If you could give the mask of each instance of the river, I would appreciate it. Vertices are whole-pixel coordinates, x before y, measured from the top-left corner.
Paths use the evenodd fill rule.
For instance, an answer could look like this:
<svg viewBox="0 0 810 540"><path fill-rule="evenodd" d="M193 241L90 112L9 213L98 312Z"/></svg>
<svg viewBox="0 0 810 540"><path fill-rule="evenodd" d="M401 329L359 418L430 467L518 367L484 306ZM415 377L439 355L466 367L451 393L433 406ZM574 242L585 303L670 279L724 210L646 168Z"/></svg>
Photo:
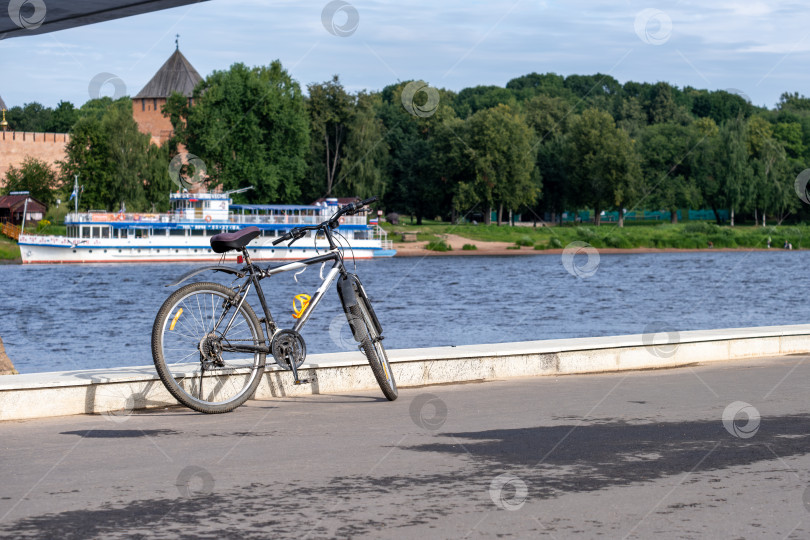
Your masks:
<svg viewBox="0 0 810 540"><path fill-rule="evenodd" d="M807 323L808 309L803 293L809 286L810 251L776 251L699 253L607 254L588 260L579 254L567 271L560 255L399 258L357 262L357 270L383 324L386 348L405 348L644 333L649 332ZM173 289L163 286L194 266L182 264L138 264L132 265L0 266L0 300L4 307L0 332L9 356L20 373L70 370L151 364L150 340L152 323L159 306ZM335 291L330 291L302 331L309 354L354 349ZM313 293L320 280L318 267L310 267L295 280L289 272L262 281L276 321L283 327L292 327L292 297L301 292Z"/></svg>

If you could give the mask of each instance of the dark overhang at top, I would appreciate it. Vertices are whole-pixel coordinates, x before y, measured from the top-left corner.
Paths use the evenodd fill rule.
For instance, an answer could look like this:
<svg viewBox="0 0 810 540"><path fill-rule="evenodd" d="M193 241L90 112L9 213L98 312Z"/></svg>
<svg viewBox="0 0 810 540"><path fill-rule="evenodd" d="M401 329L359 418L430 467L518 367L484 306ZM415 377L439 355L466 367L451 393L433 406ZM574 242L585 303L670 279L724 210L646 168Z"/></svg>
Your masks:
<svg viewBox="0 0 810 540"><path fill-rule="evenodd" d="M0 39L47 33L162 10L200 2L208 0L9 0L0 4L4 9L7 5L8 10L0 9Z"/></svg>

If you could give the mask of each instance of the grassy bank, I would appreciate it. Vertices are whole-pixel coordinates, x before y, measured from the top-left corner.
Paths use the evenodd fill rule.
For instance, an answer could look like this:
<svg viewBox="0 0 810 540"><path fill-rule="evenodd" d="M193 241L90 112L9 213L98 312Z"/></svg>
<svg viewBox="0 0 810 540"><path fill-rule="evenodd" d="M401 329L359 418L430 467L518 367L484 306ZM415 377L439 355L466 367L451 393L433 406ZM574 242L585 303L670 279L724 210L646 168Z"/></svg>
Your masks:
<svg viewBox="0 0 810 540"><path fill-rule="evenodd" d="M718 226L712 223L696 222L681 224L640 224L619 228L614 224L599 226L587 225L548 227L499 226L493 225L454 225L438 222L426 222L421 225L384 225L394 241L401 241L403 232L416 232L418 240L436 241L441 234L454 234L471 240L505 242L517 245L532 246L537 250L560 248L574 241L586 242L597 248L655 248L700 249L709 247L722 248L766 248L770 237L772 248L782 248L786 240L790 242L794 249L810 248L810 226L803 225L758 227L750 226Z"/></svg>
<svg viewBox="0 0 810 540"><path fill-rule="evenodd" d="M16 241L6 236L0 234L0 261L6 261L20 258L20 250ZM43 226L38 229L32 226L26 226L26 233L31 233L49 235L59 235L64 236L66 233L66 227L63 225L51 225Z"/></svg>
<svg viewBox="0 0 810 540"><path fill-rule="evenodd" d="M20 258L20 251L16 241L4 236L0 235L0 260L11 260Z"/></svg>

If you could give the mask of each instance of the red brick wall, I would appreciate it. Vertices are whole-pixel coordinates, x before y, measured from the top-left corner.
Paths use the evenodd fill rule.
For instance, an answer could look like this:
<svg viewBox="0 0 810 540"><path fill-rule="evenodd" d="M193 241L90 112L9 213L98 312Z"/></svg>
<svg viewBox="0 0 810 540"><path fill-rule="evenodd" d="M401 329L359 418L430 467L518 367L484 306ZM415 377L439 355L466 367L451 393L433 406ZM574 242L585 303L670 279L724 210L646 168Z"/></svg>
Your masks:
<svg viewBox="0 0 810 540"><path fill-rule="evenodd" d="M161 107L166 104L166 99L160 98L147 98L145 99L133 99L133 116L139 127L139 130L143 133L152 135L152 142L159 145L172 136L173 130L170 120L161 113Z"/></svg>
<svg viewBox="0 0 810 540"><path fill-rule="evenodd" d="M70 141L70 135L62 133L9 132L0 132L0 186L5 184L5 174L10 166L19 167L26 157L30 156L49 163L57 172L56 162L65 159L65 144Z"/></svg>

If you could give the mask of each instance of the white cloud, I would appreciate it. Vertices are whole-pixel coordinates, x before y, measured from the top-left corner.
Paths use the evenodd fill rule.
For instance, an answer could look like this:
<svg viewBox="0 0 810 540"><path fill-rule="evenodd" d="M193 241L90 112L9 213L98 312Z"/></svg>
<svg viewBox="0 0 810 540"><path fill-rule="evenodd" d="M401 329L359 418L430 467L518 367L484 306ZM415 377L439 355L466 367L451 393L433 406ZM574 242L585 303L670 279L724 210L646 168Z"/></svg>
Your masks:
<svg viewBox="0 0 810 540"><path fill-rule="evenodd" d="M361 17L357 32L348 38L334 37L322 27L321 12L327 0L269 2L254 0L243 2L213 1L46 35L0 41L0 93L9 105L35 100L54 106L62 98L81 104L87 99L87 82L98 72L111 72L123 77L132 93L139 91L174 49L175 33L180 33L180 48L203 76L238 61L249 65L266 64L277 57L302 85L339 74L348 88L379 89L400 79L421 78L455 90L479 84L504 84L511 78L534 71L587 74L611 72L619 81L669 81L680 86L741 88L757 103L774 103L780 93L810 87L810 74L805 74L810 51L810 17L801 3L785 0L741 2L722 1L668 0L651 4L646 0L615 3L531 1L515 4L515 0L491 2L447 0L441 3L416 0L401 5L371 0L351 0ZM656 47L640 40L633 27L637 12L650 7L664 11L672 20L671 38ZM60 84L33 84L28 71L46 74Z"/></svg>

